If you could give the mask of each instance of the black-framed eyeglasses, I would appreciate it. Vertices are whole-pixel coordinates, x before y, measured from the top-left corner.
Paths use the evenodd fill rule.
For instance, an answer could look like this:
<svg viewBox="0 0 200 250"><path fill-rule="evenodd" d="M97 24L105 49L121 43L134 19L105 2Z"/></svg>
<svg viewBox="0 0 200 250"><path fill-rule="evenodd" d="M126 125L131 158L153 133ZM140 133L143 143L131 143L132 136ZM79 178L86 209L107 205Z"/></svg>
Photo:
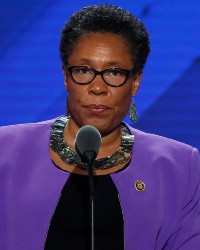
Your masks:
<svg viewBox="0 0 200 250"><path fill-rule="evenodd" d="M84 66L66 66L66 67L75 83L82 85L85 85L90 83L94 80L97 75L101 75L102 78L107 85L114 87L118 87L123 85L132 74L133 76L134 71L133 70L129 70L117 68L110 68L100 71L98 71L92 68Z"/></svg>

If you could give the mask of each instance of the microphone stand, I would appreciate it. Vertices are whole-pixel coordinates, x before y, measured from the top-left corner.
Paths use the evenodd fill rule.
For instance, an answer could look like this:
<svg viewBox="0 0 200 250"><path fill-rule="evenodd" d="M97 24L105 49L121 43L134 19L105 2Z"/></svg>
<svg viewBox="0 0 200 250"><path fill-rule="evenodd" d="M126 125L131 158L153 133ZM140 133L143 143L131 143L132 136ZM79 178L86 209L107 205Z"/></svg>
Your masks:
<svg viewBox="0 0 200 250"><path fill-rule="evenodd" d="M94 243L95 239L94 234L94 187L93 170L93 164L96 157L96 154L91 157L91 156L93 153L93 151L87 151L85 155L87 159L86 163L85 164L88 170L89 183L90 197L90 250L94 250Z"/></svg>
<svg viewBox="0 0 200 250"><path fill-rule="evenodd" d="M90 249L93 250L94 250L94 189L93 172L93 166L91 165L87 165L88 169L89 184L90 194Z"/></svg>

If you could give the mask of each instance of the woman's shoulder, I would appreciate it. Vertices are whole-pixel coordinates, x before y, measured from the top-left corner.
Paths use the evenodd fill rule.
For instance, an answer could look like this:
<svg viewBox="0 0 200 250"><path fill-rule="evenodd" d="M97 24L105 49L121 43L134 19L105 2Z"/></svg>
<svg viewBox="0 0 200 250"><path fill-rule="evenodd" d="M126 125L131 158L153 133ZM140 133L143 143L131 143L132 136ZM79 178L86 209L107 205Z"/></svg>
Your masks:
<svg viewBox="0 0 200 250"><path fill-rule="evenodd" d="M144 132L133 128L128 126L131 132L135 137L135 140L133 150L133 164L140 173L142 168L145 173L154 173L154 175L157 171L161 174L163 170L164 176L173 176L178 182L178 179L182 178L183 182L187 183L189 176L193 176L195 181L196 178L196 183L198 183L200 176L200 155L198 149L195 148L187 144L168 138L158 135Z"/></svg>
<svg viewBox="0 0 200 250"><path fill-rule="evenodd" d="M151 133L148 133L134 128L129 125L126 124L128 127L130 131L135 137L135 143L138 143L143 144L149 147L151 146L157 148L160 152L163 149L167 150L168 149L178 151L190 151L194 149L192 146L182 142L169 138L159 135Z"/></svg>
<svg viewBox="0 0 200 250"><path fill-rule="evenodd" d="M50 128L52 124L55 120L56 119L50 119L52 120L47 120L38 122L30 123L17 124L11 125L1 126L0 129L0 139L5 136L10 135L14 136L19 134L21 133L23 134L28 132L28 133L35 130L46 129Z"/></svg>
<svg viewBox="0 0 200 250"><path fill-rule="evenodd" d="M31 146L47 144L47 142L49 139L50 132L51 126L55 119L51 119L53 120L40 121L42 122L28 123L20 124L4 126L0 127L0 150L3 155L3 153L8 154L8 151L15 150L17 151L19 148L23 148L24 151L26 151L29 145Z"/></svg>
<svg viewBox="0 0 200 250"><path fill-rule="evenodd" d="M48 151L49 145L50 132L51 126L55 119L40 122L32 123L20 124L5 126L0 127L0 150L1 156L0 167L1 171L2 169L10 171L16 166L26 166L27 163L22 163L36 158L35 156L37 155L37 159L41 158L42 159L49 159ZM29 161L29 167L31 164ZM9 168L6 166L10 166Z"/></svg>
<svg viewBox="0 0 200 250"><path fill-rule="evenodd" d="M145 162L153 163L154 167L157 163L160 167L165 168L166 165L169 169L182 169L182 171L192 167L197 168L200 172L200 155L198 149L191 146L182 142L178 141L158 135L144 132L133 128L128 126L131 132L135 136L134 149L135 156L141 163L139 164L145 164ZM171 168L168 166L173 166Z"/></svg>

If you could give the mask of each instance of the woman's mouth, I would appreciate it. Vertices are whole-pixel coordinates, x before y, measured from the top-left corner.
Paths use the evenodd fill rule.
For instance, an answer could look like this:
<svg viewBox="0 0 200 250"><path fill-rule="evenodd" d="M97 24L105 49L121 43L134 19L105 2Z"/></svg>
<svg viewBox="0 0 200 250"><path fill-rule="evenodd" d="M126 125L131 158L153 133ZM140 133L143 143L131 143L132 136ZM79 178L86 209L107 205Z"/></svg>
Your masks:
<svg viewBox="0 0 200 250"><path fill-rule="evenodd" d="M88 110L88 111L92 113L97 113L95 114L100 113L101 113L105 112L110 109L109 107L104 105L98 104L91 104L84 107Z"/></svg>

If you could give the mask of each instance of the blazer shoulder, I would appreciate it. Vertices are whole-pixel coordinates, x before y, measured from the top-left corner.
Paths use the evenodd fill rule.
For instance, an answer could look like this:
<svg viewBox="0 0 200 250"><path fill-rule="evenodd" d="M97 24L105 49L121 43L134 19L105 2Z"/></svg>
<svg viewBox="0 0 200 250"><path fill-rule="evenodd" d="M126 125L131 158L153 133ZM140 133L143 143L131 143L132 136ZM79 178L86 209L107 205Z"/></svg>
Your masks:
<svg viewBox="0 0 200 250"><path fill-rule="evenodd" d="M55 120L56 119L50 119L52 120L40 121L42 122L29 123L19 124L3 126L0 127L0 138L1 138L10 134L11 136L13 133L13 136L19 133L24 132L24 133L29 131L42 128L43 127L47 127L45 128L51 127L51 126Z"/></svg>
<svg viewBox="0 0 200 250"><path fill-rule="evenodd" d="M182 142L169 138L155 134L145 132L134 128L128 125L127 125L130 131L135 137L135 142L139 142L145 144L148 146L152 145L153 146L158 147L160 148L159 152L162 149L166 150L168 149L182 151L192 151L194 148L192 146Z"/></svg>
<svg viewBox="0 0 200 250"><path fill-rule="evenodd" d="M24 146L25 151L26 149L26 145L29 144L34 146L35 145L42 144L49 138L50 134L51 127L54 121L54 119L35 123L18 124L5 126L0 127L0 150L2 154L8 154L8 151L14 150L18 151L20 147Z"/></svg>

